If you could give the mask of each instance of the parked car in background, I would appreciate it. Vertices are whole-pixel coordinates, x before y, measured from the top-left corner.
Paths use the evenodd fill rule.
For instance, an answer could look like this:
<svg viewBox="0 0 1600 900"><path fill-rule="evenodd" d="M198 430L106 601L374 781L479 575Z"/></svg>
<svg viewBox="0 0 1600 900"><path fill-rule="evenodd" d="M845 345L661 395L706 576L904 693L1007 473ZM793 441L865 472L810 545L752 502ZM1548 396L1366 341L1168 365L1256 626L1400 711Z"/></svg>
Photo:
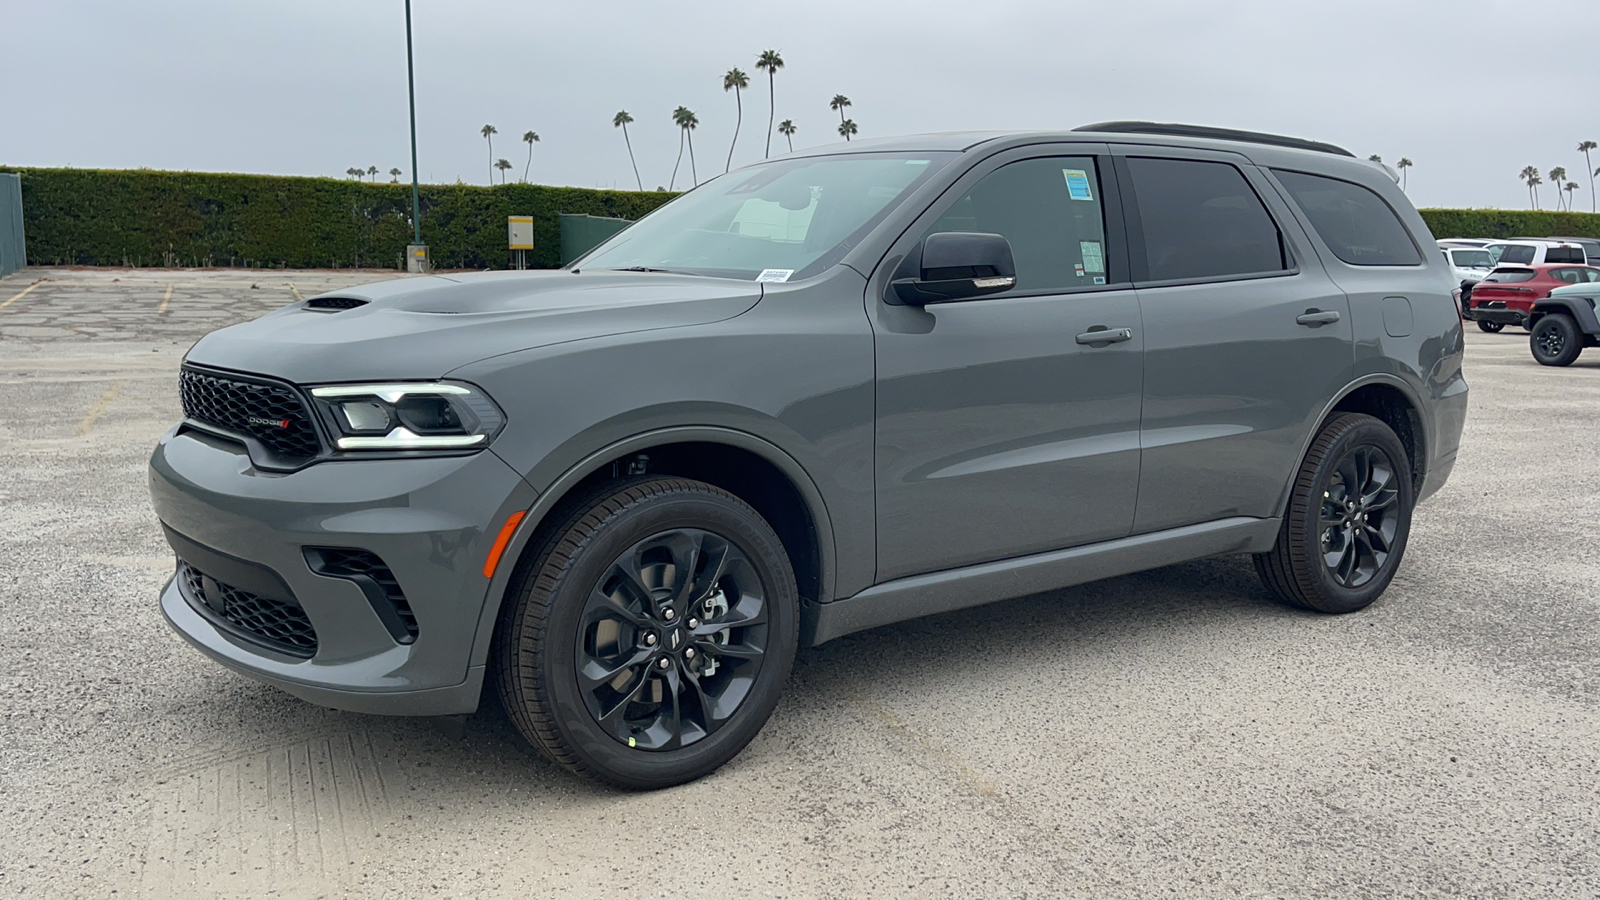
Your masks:
<svg viewBox="0 0 1600 900"><path fill-rule="evenodd" d="M1584 265L1543 264L1530 266L1499 266L1473 289L1469 308L1470 316L1482 331L1496 333L1509 324L1531 328L1530 314L1535 303L1549 295L1551 291L1564 286L1600 282L1600 268Z"/></svg>
<svg viewBox="0 0 1600 900"><path fill-rule="evenodd" d="M1600 264L1600 240L1593 238L1570 237L1564 236L1550 236L1542 238L1516 237L1507 239L1513 241L1526 241L1575 245L1583 249L1589 264Z"/></svg>
<svg viewBox="0 0 1600 900"><path fill-rule="evenodd" d="M1536 361L1547 366L1567 366L1576 360L1584 347L1600 346L1600 319L1595 311L1600 298L1600 282L1561 286L1552 290L1548 296L1533 305L1530 316L1530 349Z"/></svg>
<svg viewBox="0 0 1600 900"><path fill-rule="evenodd" d="M1489 239L1474 239L1453 238L1449 239L1439 239L1435 242L1442 248L1457 247L1466 248L1481 248L1496 241Z"/></svg>
<svg viewBox="0 0 1600 900"><path fill-rule="evenodd" d="M1554 263L1586 265L1589 260L1583 248L1575 244L1544 240L1517 240L1491 243L1482 248L1490 253L1495 265L1540 265Z"/></svg>
<svg viewBox="0 0 1600 900"><path fill-rule="evenodd" d="M1481 248L1457 247L1442 247L1441 251L1450 263L1452 277L1458 289L1458 302L1464 318L1469 307L1472 288L1486 277L1494 267L1491 254Z"/></svg>

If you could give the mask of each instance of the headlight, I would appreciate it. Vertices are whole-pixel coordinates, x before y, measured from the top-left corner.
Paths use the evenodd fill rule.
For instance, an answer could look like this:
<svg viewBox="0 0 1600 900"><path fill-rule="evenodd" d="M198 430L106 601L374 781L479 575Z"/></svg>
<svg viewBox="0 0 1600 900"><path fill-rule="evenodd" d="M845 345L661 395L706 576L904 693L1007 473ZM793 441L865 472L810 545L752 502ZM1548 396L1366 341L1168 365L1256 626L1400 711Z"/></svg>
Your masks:
<svg viewBox="0 0 1600 900"><path fill-rule="evenodd" d="M333 385L311 388L310 392L337 435L336 444L339 450L462 450L486 446L504 423L504 417L494 403L478 389L463 384L418 382L351 385Z"/></svg>

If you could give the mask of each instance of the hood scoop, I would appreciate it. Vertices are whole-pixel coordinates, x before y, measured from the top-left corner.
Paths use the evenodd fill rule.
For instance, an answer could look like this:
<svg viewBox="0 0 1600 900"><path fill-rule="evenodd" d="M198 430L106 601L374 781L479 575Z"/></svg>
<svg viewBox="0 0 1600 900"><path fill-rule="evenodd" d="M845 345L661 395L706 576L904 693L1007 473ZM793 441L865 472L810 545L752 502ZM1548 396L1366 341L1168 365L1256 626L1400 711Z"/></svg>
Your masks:
<svg viewBox="0 0 1600 900"><path fill-rule="evenodd" d="M312 298L306 302L306 308L334 312L350 309L365 305L370 301L363 299L349 297L327 296L320 296Z"/></svg>

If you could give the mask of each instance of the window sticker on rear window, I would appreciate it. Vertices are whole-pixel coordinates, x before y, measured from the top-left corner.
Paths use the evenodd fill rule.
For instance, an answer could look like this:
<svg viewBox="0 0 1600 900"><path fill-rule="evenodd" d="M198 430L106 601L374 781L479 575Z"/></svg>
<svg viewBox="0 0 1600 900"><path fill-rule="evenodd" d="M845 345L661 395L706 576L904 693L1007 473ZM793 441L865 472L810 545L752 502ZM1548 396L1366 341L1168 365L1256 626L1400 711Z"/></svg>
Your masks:
<svg viewBox="0 0 1600 900"><path fill-rule="evenodd" d="M1101 243L1095 241L1080 241L1080 252L1085 271L1094 274L1100 274L1105 272L1104 256Z"/></svg>
<svg viewBox="0 0 1600 900"><path fill-rule="evenodd" d="M763 269L756 279L756 283L779 283L786 282L794 273L794 269Z"/></svg>
<svg viewBox="0 0 1600 900"><path fill-rule="evenodd" d="M1074 200L1093 201L1089 177L1085 170L1077 169L1062 169L1068 189L1070 199Z"/></svg>

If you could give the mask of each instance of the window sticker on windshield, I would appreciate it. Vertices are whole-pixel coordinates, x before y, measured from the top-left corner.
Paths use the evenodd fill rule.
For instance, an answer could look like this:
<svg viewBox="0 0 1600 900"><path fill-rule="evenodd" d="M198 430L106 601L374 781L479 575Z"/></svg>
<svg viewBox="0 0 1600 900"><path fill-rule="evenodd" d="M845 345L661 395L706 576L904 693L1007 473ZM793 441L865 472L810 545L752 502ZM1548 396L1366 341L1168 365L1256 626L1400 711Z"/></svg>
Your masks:
<svg viewBox="0 0 1600 900"><path fill-rule="evenodd" d="M1068 189L1070 199L1075 200L1093 201L1089 179L1085 170L1071 169L1062 169Z"/></svg>
<svg viewBox="0 0 1600 900"><path fill-rule="evenodd" d="M795 270L791 269L764 269L756 279L756 283L779 283L786 282L793 274Z"/></svg>
<svg viewBox="0 0 1600 900"><path fill-rule="evenodd" d="M1085 271L1092 273L1105 273L1105 268L1103 252L1101 244L1095 241L1080 241L1080 252Z"/></svg>
<svg viewBox="0 0 1600 900"><path fill-rule="evenodd" d="M1075 275L1076 277L1081 278L1085 277L1085 268L1083 264L1079 263L1074 265Z"/></svg>
<svg viewBox="0 0 1600 900"><path fill-rule="evenodd" d="M1106 283L1105 277L1101 276L1097 276L1093 278L1093 283L1097 285L1102 285Z"/></svg>

